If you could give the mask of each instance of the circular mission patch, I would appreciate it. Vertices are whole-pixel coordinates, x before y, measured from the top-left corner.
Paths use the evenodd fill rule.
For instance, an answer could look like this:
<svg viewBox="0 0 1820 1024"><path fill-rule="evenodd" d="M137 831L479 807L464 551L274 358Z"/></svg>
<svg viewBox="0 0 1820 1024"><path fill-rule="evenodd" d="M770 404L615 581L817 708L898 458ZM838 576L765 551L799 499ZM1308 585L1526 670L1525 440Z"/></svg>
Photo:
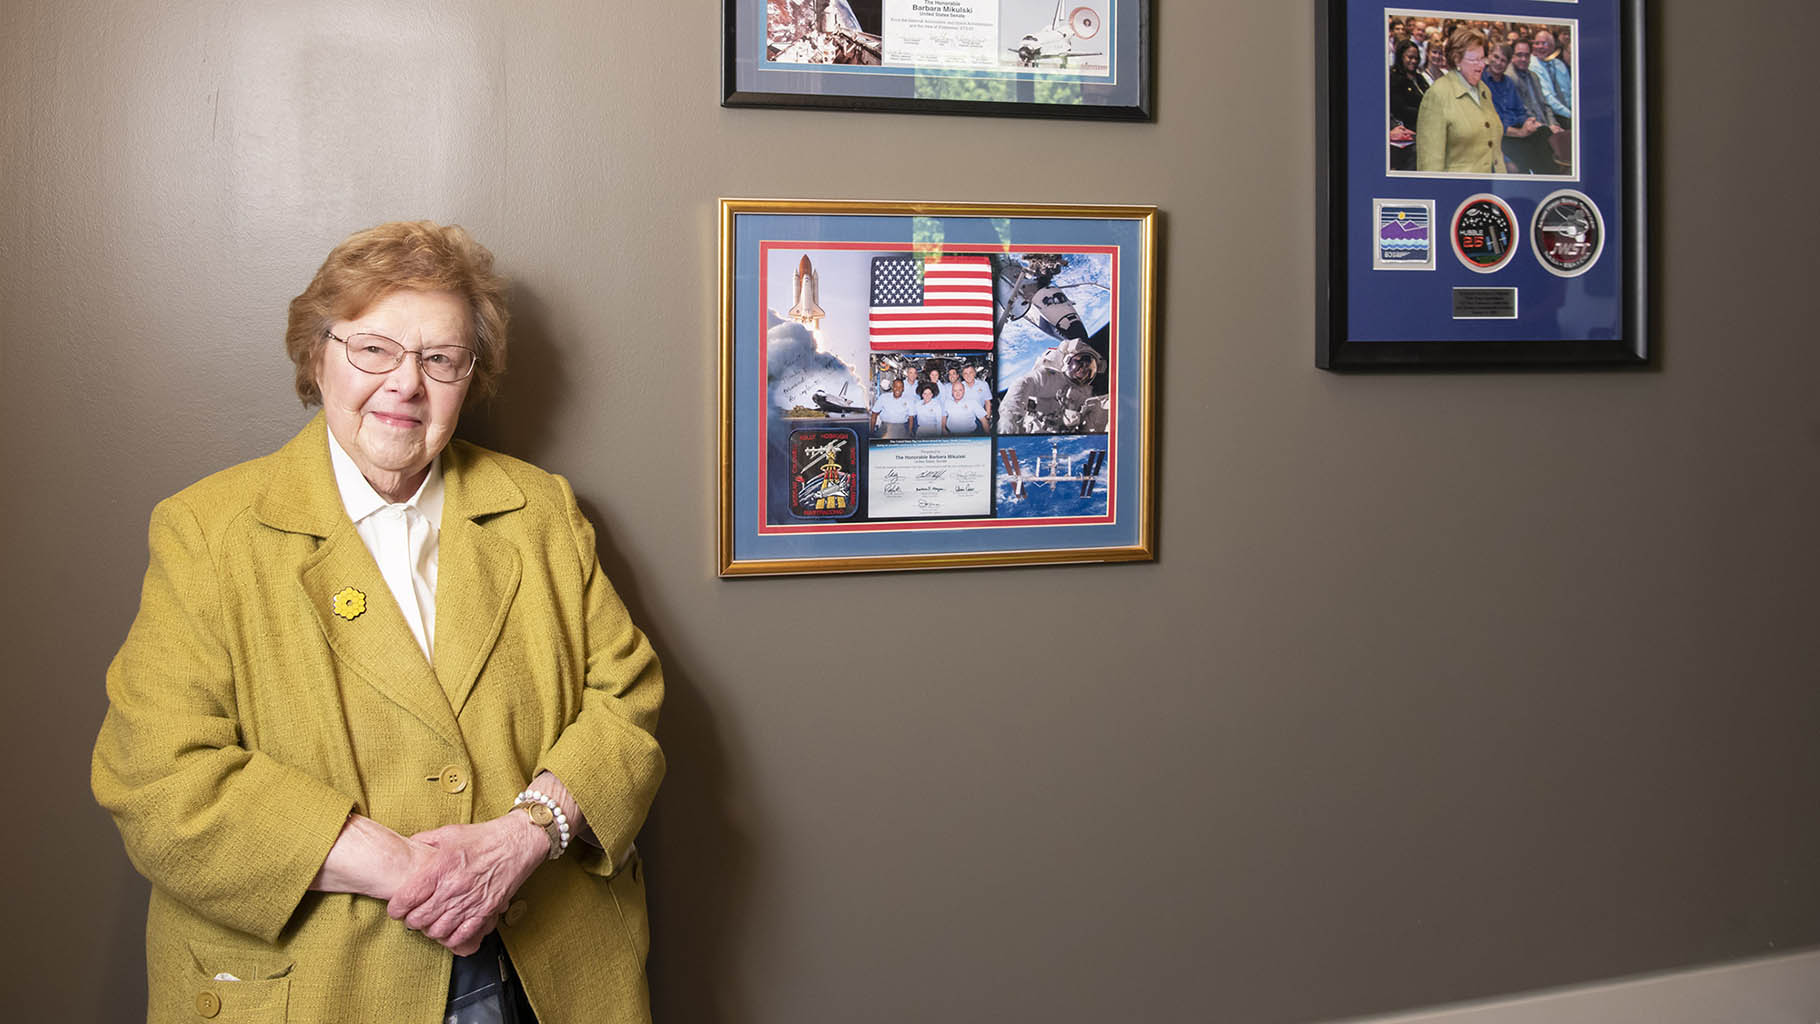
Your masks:
<svg viewBox="0 0 1820 1024"><path fill-rule="evenodd" d="M1538 207L1532 221L1531 234L1532 249L1542 266L1557 277L1571 278L1583 274L1595 264L1602 253L1604 234L1602 219L1596 206L1589 197L1579 192L1565 189L1549 194Z"/></svg>
<svg viewBox="0 0 1820 1024"><path fill-rule="evenodd" d="M1518 246L1518 232L1516 219L1509 206L1499 197L1489 194L1475 194L1464 200L1454 214L1451 233L1455 254L1465 266L1478 273L1491 273L1501 269L1509 263Z"/></svg>

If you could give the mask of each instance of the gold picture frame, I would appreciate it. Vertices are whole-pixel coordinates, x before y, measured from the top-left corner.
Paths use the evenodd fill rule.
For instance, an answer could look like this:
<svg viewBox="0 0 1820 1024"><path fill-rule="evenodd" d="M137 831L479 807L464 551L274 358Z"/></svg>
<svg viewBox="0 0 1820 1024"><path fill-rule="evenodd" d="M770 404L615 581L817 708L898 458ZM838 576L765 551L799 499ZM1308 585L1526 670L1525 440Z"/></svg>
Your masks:
<svg viewBox="0 0 1820 1024"><path fill-rule="evenodd" d="M1155 318L1157 211L1154 206L1067 205L729 198L720 200L718 570L721 577L1153 560L1155 556Z"/></svg>

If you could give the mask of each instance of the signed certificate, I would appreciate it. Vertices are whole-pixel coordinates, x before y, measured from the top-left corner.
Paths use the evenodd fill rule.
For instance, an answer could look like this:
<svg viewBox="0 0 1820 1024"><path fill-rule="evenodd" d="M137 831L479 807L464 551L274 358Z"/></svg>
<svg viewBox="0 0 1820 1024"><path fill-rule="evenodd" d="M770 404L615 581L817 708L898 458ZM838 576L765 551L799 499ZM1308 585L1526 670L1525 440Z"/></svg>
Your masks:
<svg viewBox="0 0 1820 1024"><path fill-rule="evenodd" d="M929 112L1149 120L1152 88L1149 66L1151 0L725 0L724 105L835 107Z"/></svg>
<svg viewBox="0 0 1820 1024"><path fill-rule="evenodd" d="M990 438L949 438L924 441L883 442L870 449L870 515L876 519L962 517L983 517L991 514L992 444Z"/></svg>
<svg viewBox="0 0 1820 1024"><path fill-rule="evenodd" d="M884 58L885 66L914 66L983 68L998 65L999 0L884 0Z"/></svg>

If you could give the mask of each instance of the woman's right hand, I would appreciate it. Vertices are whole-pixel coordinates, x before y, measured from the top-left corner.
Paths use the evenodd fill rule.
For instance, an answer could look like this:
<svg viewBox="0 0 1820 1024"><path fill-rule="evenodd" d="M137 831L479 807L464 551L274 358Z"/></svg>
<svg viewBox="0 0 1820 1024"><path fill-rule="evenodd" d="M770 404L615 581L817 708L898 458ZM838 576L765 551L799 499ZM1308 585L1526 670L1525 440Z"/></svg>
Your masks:
<svg viewBox="0 0 1820 1024"><path fill-rule="evenodd" d="M450 945L446 940L443 944L458 956L469 956L478 950L484 939L496 929L499 918L497 913L486 918L480 926L465 943Z"/></svg>
<svg viewBox="0 0 1820 1024"><path fill-rule="evenodd" d="M451 825L418 834L412 841L432 850L432 855L397 888L388 905L390 915L458 953L473 948L495 927L497 919L517 890L547 857L550 846L546 833L521 812L508 814L487 822Z"/></svg>
<svg viewBox="0 0 1820 1024"><path fill-rule="evenodd" d="M309 888L316 891L351 893L390 901L398 887L426 864L436 852L429 845L403 836L374 820L358 814L350 814Z"/></svg>
<svg viewBox="0 0 1820 1024"><path fill-rule="evenodd" d="M390 901L405 883L425 870L437 858L437 849L429 843L403 836L370 818L353 813L348 819L310 888L317 891L353 893ZM462 934L447 934L438 940L457 955L469 955L477 950L482 940L497 927L498 914L491 914Z"/></svg>

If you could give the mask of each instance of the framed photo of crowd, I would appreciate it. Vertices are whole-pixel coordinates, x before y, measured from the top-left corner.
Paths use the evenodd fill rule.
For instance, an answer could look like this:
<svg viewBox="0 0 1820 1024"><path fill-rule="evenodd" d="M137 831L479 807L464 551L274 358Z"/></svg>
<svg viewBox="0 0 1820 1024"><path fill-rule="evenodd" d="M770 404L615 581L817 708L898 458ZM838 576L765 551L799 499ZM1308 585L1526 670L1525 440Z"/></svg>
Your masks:
<svg viewBox="0 0 1820 1024"><path fill-rule="evenodd" d="M725 0L723 27L723 105L804 107L1131 120L1151 119L1150 0Z"/></svg>
<svg viewBox="0 0 1820 1024"><path fill-rule="evenodd" d="M1319 0L1319 95L1317 365L1330 370L1636 366L1649 362L1646 304L1647 243L1642 0L1491 0L1441 7L1352 0Z"/></svg>
<svg viewBox="0 0 1820 1024"><path fill-rule="evenodd" d="M1148 560L1154 557L1154 337L1156 246L1154 207L722 199L721 203L719 572L723 576Z"/></svg>

